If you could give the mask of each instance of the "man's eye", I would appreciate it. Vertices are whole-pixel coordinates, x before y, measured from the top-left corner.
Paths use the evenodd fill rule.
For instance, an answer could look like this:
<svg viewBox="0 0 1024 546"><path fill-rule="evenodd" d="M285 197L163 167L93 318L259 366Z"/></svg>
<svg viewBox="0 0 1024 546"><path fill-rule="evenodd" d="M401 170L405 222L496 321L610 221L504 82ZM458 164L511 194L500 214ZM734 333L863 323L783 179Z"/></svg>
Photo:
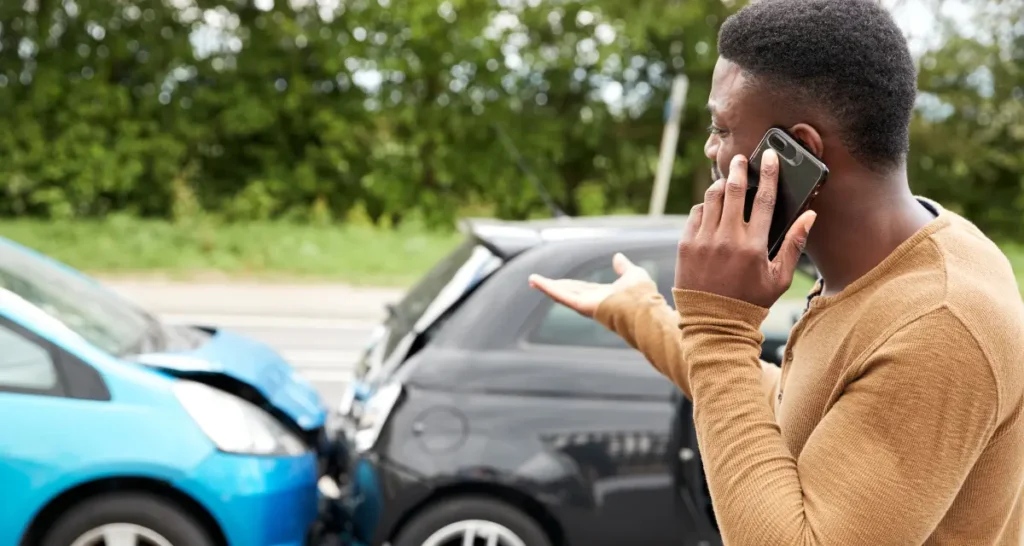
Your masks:
<svg viewBox="0 0 1024 546"><path fill-rule="evenodd" d="M727 131L712 124L707 127L708 134L719 135L723 134Z"/></svg>

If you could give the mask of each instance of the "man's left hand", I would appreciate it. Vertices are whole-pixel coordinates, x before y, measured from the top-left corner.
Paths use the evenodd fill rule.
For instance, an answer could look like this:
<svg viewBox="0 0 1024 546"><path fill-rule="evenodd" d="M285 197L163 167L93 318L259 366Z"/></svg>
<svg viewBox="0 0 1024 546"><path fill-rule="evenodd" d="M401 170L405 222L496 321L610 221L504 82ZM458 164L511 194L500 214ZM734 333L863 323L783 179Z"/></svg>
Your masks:
<svg viewBox="0 0 1024 546"><path fill-rule="evenodd" d="M766 308L771 307L789 287L815 217L814 211L805 211L791 227L774 260L768 260L768 238L777 192L779 161L777 154L770 149L762 155L759 187L749 222L744 221L744 208L747 185L747 159L740 154L733 159L727 180L718 180L706 191L704 203L696 206L691 212L678 248L675 278L675 288L710 293L743 301Z"/></svg>

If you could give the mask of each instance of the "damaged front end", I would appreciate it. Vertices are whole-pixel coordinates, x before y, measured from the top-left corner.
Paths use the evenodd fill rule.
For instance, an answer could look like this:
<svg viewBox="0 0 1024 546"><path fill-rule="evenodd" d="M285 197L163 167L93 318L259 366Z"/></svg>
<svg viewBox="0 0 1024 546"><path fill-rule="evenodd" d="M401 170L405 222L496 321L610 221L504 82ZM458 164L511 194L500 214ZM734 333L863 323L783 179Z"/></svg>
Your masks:
<svg viewBox="0 0 1024 546"><path fill-rule="evenodd" d="M129 360L175 377L204 384L246 400L267 412L286 428L298 436L317 457L320 516L310 534L308 545L313 546L342 543L339 538L348 526L346 513L341 507L342 489L349 462L349 452L344 435L334 423L328 422L328 412L319 395L278 353L259 343L244 337L211 328L202 328L211 336L206 343L192 351L176 353L151 353L132 356Z"/></svg>

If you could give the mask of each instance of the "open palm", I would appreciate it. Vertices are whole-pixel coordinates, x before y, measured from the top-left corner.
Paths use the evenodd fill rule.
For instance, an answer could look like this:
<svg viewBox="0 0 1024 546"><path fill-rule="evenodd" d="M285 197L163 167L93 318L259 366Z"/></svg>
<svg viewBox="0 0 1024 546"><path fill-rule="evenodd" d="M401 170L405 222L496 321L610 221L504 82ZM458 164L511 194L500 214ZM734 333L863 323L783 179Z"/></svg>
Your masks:
<svg viewBox="0 0 1024 546"><path fill-rule="evenodd" d="M647 283L656 291L656 285L646 270L634 264L620 252L613 257L613 267L619 278L612 283L603 284L570 279L550 279L536 274L529 277L530 286L539 290L554 300L587 317L593 317L599 305L611 295L639 285Z"/></svg>

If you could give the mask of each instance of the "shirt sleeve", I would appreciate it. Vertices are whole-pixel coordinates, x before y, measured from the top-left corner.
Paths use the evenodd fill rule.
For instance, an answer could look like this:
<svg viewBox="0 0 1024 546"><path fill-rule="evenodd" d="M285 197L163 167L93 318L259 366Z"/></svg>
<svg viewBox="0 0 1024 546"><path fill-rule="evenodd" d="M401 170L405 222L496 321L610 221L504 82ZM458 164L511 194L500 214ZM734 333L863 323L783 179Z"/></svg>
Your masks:
<svg viewBox="0 0 1024 546"><path fill-rule="evenodd" d="M598 306L594 319L621 337L632 347L642 353L652 366L678 386L684 394L691 399L689 383L689 369L682 355L683 346L680 334L680 317L661 295L654 283L647 283L613 294ZM781 372L779 367L771 363L759 361L762 368L762 388L769 406L773 407Z"/></svg>
<svg viewBox="0 0 1024 546"><path fill-rule="evenodd" d="M771 411L762 403L761 368L758 364L759 326L768 310L742 302L704 293L678 290L673 293L681 316L682 358L689 362L689 380L694 403L694 420L711 495L724 542L733 546L773 544L838 546L867 544L899 546L924 543L944 516L992 434L999 409L998 389L990 364L972 336L948 310L937 309L904 326L847 371L846 386L813 431L797 458L788 451Z"/></svg>

